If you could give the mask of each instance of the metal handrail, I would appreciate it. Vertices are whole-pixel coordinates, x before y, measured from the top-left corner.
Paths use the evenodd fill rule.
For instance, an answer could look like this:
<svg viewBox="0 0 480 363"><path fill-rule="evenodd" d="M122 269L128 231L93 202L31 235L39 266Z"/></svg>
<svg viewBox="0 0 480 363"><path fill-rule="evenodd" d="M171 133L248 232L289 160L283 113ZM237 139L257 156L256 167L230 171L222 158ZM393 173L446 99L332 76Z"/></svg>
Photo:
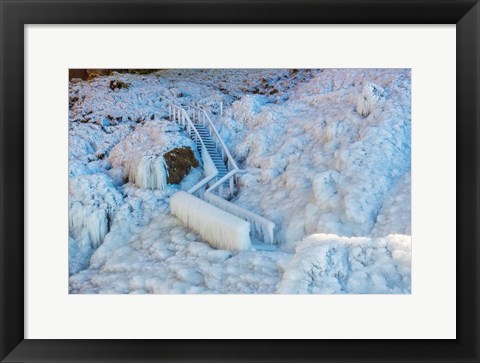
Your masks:
<svg viewBox="0 0 480 363"><path fill-rule="evenodd" d="M239 169L233 169L218 180L211 186L206 190L206 193L210 193L215 189L221 185L226 181L231 178L232 178L238 173Z"/></svg>
<svg viewBox="0 0 480 363"><path fill-rule="evenodd" d="M227 156L228 162L232 165L232 169L239 169L235 161L229 151L218 132L210 118L207 113L204 109L197 106L191 105L190 108L202 112L208 122L210 127L221 146L225 155Z"/></svg>
<svg viewBox="0 0 480 363"><path fill-rule="evenodd" d="M189 127L189 131L191 127L194 131L203 148L207 149L203 141L194 124L191 120L187 112L180 106L170 103L169 106L169 113L171 121L172 119L177 122L179 121L184 122L184 120L186 121ZM184 117L183 119L178 115L174 112L170 111L174 109L175 109L179 111L181 115L185 116ZM175 120L175 118L178 118L178 120Z"/></svg>
<svg viewBox="0 0 480 363"><path fill-rule="evenodd" d="M172 121L178 122L182 122L186 121L189 126L193 129L196 135L202 146L201 150L202 156L202 161L205 156L204 154L207 153L207 149L199 133L194 124L191 120L187 112L180 106L170 103L169 106L169 116ZM198 191L212 180L217 177L218 173L218 169L213 165L216 172L212 174L207 176L201 180L191 188L188 191L188 193L193 194ZM183 119L179 116L183 114Z"/></svg>
<svg viewBox="0 0 480 363"><path fill-rule="evenodd" d="M227 209L231 213L241 218L246 220L254 226L252 233L254 233L261 237L265 243L274 244L273 231L276 225L267 219L253 212L247 210L222 198L222 184L228 180L235 182L235 175L245 173L245 170L239 169L237 165L205 110L196 106L190 106L190 108L201 112L204 116L203 122L208 121L210 130L214 133L222 148L223 153L227 158L227 162L233 167L228 173L219 179L205 191L203 198L208 202L218 207ZM194 132L202 146L202 158L203 160L204 154L208 152L202 139L190 117L183 107L170 103L169 106L169 118L177 122L182 122L182 126L185 126L185 121ZM188 193L193 194L207 185L212 180L218 176L218 169L213 165L215 172L207 176L191 188ZM215 195L213 191L220 187L220 196Z"/></svg>
<svg viewBox="0 0 480 363"><path fill-rule="evenodd" d="M207 161L205 159L210 158L209 162L213 168L214 172L205 176L205 178L203 179L188 190L188 193L193 194L195 193L210 182L211 180L215 179L218 175L218 170L213 162L210 157L206 148L202 147L202 158L204 165L204 172L206 171L205 166Z"/></svg>
<svg viewBox="0 0 480 363"><path fill-rule="evenodd" d="M252 235L259 237L267 244L274 244L273 232L275 227L275 224L267 219L255 213L244 208L207 191L206 190L204 197L205 200L211 204L249 222L253 227L251 231Z"/></svg>

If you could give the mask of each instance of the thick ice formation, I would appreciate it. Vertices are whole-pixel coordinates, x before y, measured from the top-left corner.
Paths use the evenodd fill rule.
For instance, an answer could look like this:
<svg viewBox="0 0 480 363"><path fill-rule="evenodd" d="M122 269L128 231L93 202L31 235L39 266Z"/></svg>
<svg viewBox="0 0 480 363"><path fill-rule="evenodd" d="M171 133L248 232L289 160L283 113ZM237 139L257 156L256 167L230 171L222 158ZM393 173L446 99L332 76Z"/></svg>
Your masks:
<svg viewBox="0 0 480 363"><path fill-rule="evenodd" d="M103 241L106 234L108 233L110 225L117 209L123 203L123 197L115 188L110 178L104 174L93 174L91 175L83 175L69 178L69 228L70 240L69 244L70 248L70 272L77 272L79 268L84 268L86 261L92 253Z"/></svg>
<svg viewBox="0 0 480 363"><path fill-rule="evenodd" d="M258 237L261 242L268 244L275 244L273 232L275 227L274 223L239 206L211 193L205 193L205 200L211 204L233 215L248 221L252 227L252 235Z"/></svg>
<svg viewBox="0 0 480 363"><path fill-rule="evenodd" d="M163 154L174 148L186 146L192 149L197 159L199 158L195 143L181 132L177 124L167 121L151 121L139 126L130 134L112 149L109 159L114 167L120 167L124 169L126 178L131 182L142 188L164 190L167 184L168 169L164 159Z"/></svg>
<svg viewBox="0 0 480 363"><path fill-rule="evenodd" d="M249 235L250 231L250 225L249 223L202 200L186 192L178 192L170 198L170 205L172 213L200 235L205 240L214 247L229 250L247 250L251 247L251 243Z"/></svg>
<svg viewBox="0 0 480 363"><path fill-rule="evenodd" d="M392 189L385 199L379 212L377 218L376 223L371 233L371 236L380 237L392 234L396 234L411 235L411 173L405 173L405 174Z"/></svg>
<svg viewBox="0 0 480 363"><path fill-rule="evenodd" d="M126 137L133 130L135 126L130 123L114 126L100 126L95 124L85 123L71 122L69 126L69 176L74 176L102 172L110 168L110 164L107 159L109 152L118 142Z"/></svg>
<svg viewBox="0 0 480 363"><path fill-rule="evenodd" d="M381 238L373 238L363 237L349 238L323 234L314 234L297 243L295 255L288 265L278 288L277 293L298 293L302 294L311 293L331 294L336 293L352 293L363 294L367 293L382 294L399 294L410 293L411 285L411 241L410 236L398 235L391 235Z"/></svg>
<svg viewBox="0 0 480 363"><path fill-rule="evenodd" d="M382 101L385 97L385 90L381 87L371 83L367 83L364 87L361 94L358 96L357 100L356 109L359 114L365 117L367 116L374 110L378 103Z"/></svg>
<svg viewBox="0 0 480 363"><path fill-rule="evenodd" d="M241 189L235 203L266 217L280 227L276 235L281 243L301 240L307 235L315 233L331 233L347 236L364 236L370 234L384 201L397 181L410 171L411 120L410 105L410 70L325 70L319 72L307 83L298 85L288 100L282 103L236 102L232 107L235 111L227 110L225 117L246 117L236 120L244 123L246 128L226 142L234 146L235 156L245 160L247 174L241 176L241 183L248 186ZM359 91L377 92L381 87L389 97L370 103L371 109L367 117L361 116L354 110ZM218 119L219 129L223 128L222 119Z"/></svg>

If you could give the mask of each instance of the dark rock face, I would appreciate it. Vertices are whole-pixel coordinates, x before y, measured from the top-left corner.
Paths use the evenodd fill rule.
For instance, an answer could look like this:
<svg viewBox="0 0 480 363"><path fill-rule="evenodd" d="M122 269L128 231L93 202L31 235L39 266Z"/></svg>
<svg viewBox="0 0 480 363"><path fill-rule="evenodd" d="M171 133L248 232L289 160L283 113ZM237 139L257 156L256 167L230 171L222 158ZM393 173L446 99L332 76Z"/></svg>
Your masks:
<svg viewBox="0 0 480 363"><path fill-rule="evenodd" d="M98 76L106 76L112 74L112 72L123 73L130 73L143 75L151 73L156 71L160 69L69 69L69 81L75 78L86 80L92 79Z"/></svg>
<svg viewBox="0 0 480 363"><path fill-rule="evenodd" d="M130 85L123 82L116 80L111 80L109 86L112 91L114 91L117 89L128 89Z"/></svg>
<svg viewBox="0 0 480 363"><path fill-rule="evenodd" d="M69 69L69 81L70 81L75 78L86 80L88 79L88 74L86 69Z"/></svg>
<svg viewBox="0 0 480 363"><path fill-rule="evenodd" d="M98 76L105 76L111 74L112 70L110 69L69 69L69 81L70 81L75 78L77 78L83 80L89 80L94 78Z"/></svg>
<svg viewBox="0 0 480 363"><path fill-rule="evenodd" d="M180 183L185 176L189 173L191 169L199 166L199 162L195 157L194 153L191 148L187 147L182 147L180 148L176 148L164 154L164 158L167 165L169 174L167 180L168 184L176 184Z"/></svg>

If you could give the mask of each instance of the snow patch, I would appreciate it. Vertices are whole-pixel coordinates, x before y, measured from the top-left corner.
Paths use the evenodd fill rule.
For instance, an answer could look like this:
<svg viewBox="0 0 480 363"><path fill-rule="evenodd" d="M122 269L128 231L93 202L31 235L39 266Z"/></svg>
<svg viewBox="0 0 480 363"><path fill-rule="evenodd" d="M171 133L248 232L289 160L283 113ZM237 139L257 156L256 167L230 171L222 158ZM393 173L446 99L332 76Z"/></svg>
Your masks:
<svg viewBox="0 0 480 363"><path fill-rule="evenodd" d="M355 238L340 237L336 235L320 234L314 234L306 238L297 244L295 255L289 263L278 287L277 293L292 293L303 294L310 293L331 294L335 293L378 294L401 294L410 293L411 285L411 236L399 235L390 235L384 238L355 237Z"/></svg>
<svg viewBox="0 0 480 363"><path fill-rule="evenodd" d="M260 111L263 105L267 103L266 97L257 95L246 95L239 100L234 102L231 107L231 111L227 113L232 115L234 119L239 120L246 124L247 126L252 127L256 125L258 121L255 117Z"/></svg>

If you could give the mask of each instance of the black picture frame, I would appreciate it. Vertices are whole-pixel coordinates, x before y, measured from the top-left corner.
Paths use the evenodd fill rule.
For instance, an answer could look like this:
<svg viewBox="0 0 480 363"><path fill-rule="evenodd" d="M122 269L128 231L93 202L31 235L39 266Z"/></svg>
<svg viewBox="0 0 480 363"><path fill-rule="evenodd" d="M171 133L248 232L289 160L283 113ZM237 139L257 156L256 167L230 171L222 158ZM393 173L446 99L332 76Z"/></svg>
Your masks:
<svg viewBox="0 0 480 363"><path fill-rule="evenodd" d="M315 0L240 1L190 0L113 0L81 1L57 0L42 1L30 0L0 0L1 28L1 93L0 224L1 287L0 296L0 359L5 362L141 362L165 361L290 362L479 362L479 203L479 130L480 6L477 0L392 0ZM223 24L230 23L247 24L456 24L457 96L456 140L457 220L457 339L451 340L30 340L24 339L24 177L24 121L24 24L156 24L160 23Z"/></svg>

